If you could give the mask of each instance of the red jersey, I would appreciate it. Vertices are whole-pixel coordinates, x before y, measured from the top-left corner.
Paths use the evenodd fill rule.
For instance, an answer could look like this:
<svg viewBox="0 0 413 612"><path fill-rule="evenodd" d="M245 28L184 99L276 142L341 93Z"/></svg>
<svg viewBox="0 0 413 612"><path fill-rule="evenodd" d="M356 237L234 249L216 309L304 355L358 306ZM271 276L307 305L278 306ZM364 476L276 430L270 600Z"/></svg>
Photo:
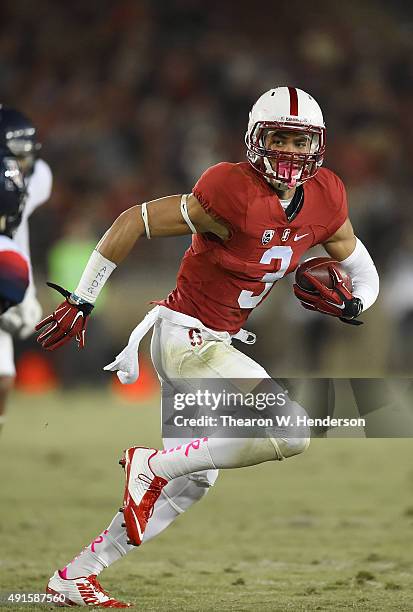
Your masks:
<svg viewBox="0 0 413 612"><path fill-rule="evenodd" d="M183 258L178 274L176 287L167 298L159 303L171 309L197 318L206 326L214 330L235 333L242 327L252 310L266 298L276 281L295 270L305 252L315 245L326 242L347 219L346 193L342 181L330 170L321 167L316 176L297 189L292 203L296 210L284 210L273 188L247 162L239 163L221 163L210 168L200 177L193 190L194 195L208 213L226 225L230 231L230 238L225 241L210 233L193 235L192 241Z"/></svg>

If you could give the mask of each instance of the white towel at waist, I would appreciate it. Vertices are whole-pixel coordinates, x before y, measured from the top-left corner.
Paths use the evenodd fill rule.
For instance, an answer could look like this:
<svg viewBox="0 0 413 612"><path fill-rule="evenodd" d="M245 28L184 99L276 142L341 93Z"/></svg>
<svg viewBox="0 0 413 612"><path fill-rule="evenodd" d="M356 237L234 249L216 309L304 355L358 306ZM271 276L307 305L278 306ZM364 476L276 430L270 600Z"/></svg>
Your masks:
<svg viewBox="0 0 413 612"><path fill-rule="evenodd" d="M117 356L114 361L102 368L107 371L116 371L119 379L122 384L132 384L139 378L139 368L138 355L139 345L142 339L153 326L158 318L165 318L172 322L185 327L198 328L207 332L221 340L227 335L229 342L234 338L248 344L253 344L256 340L256 335L243 329L231 336L228 332L217 332L205 326L200 320L185 314L170 309L163 306L157 306L150 310L144 318L134 329L131 334L127 346Z"/></svg>

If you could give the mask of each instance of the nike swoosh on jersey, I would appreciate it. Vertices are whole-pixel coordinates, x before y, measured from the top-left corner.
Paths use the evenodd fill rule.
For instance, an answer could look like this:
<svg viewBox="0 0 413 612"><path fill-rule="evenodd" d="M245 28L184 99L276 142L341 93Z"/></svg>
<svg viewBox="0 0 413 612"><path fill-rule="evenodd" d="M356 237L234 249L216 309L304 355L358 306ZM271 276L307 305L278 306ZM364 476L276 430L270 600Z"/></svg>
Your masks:
<svg viewBox="0 0 413 612"><path fill-rule="evenodd" d="M309 235L309 233L307 233L303 235L298 235L298 234L294 236L294 242L295 242L302 239L303 238Z"/></svg>

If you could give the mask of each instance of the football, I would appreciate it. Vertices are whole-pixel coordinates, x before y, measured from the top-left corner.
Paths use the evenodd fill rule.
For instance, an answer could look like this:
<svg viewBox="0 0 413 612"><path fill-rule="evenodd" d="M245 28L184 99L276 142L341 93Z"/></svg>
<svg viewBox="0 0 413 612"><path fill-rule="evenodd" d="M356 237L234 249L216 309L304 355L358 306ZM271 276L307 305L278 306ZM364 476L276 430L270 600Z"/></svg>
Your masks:
<svg viewBox="0 0 413 612"><path fill-rule="evenodd" d="M311 284L303 275L304 272L308 272L329 288L333 288L333 282L329 270L329 265L334 264L343 276L345 286L351 293L352 289L352 282L350 277L344 270L336 260L326 257L316 257L307 260L298 267L296 271L295 278L296 283L303 289L308 291L315 290Z"/></svg>

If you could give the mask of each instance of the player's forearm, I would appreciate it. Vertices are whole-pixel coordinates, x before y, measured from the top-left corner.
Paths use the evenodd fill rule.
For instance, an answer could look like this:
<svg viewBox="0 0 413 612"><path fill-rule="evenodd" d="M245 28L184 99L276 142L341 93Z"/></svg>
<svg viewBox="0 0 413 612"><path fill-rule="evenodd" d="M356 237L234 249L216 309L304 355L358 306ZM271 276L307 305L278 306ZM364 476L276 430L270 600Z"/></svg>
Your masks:
<svg viewBox="0 0 413 612"><path fill-rule="evenodd" d="M121 214L115 221L96 246L96 250L104 257L115 264L118 265L125 259L138 239L144 233L144 226L140 212L140 206L134 206Z"/></svg>
<svg viewBox="0 0 413 612"><path fill-rule="evenodd" d="M71 298L76 304L77 300L84 301L94 304L99 294L107 280L118 264L122 262L129 253L138 239L142 234L144 230L144 226L140 212L140 207L134 206L120 215L102 238L91 255L80 280L78 285L72 294Z"/></svg>

